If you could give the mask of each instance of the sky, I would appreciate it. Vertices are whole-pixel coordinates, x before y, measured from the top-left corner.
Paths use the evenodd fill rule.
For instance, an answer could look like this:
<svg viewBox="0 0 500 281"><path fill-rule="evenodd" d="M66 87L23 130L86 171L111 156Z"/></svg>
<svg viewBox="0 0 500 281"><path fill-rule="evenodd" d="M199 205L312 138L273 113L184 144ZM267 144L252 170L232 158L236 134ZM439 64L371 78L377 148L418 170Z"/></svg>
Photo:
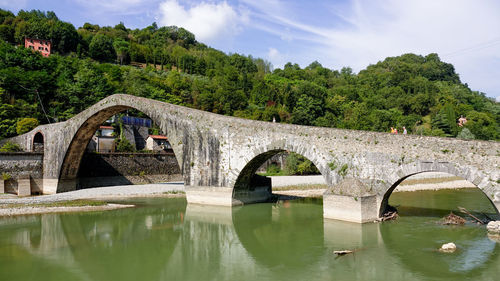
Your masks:
<svg viewBox="0 0 500 281"><path fill-rule="evenodd" d="M297 63L303 68L316 60L326 67L338 70L347 65L357 72L388 57L409 53L424 55L436 52L443 61L453 64L463 83L467 83L472 90L480 91L500 102L500 1L492 0L334 0L327 1L307 0L128 0L0 0L0 7L17 13L21 9L27 10L36 9L55 12L61 20L70 22L78 28L86 22L94 24L114 26L122 21L128 28L143 28L155 22L160 26L176 25L187 29L195 34L197 40L227 53L237 53L265 59L271 62L275 68L281 67L288 62Z"/></svg>

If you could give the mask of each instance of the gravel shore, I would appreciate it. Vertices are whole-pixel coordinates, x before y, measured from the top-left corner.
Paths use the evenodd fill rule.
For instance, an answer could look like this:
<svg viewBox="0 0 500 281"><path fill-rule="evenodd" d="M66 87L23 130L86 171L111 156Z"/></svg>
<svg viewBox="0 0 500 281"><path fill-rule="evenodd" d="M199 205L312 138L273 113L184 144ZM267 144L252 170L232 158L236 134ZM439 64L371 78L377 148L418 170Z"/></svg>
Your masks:
<svg viewBox="0 0 500 281"><path fill-rule="evenodd" d="M4 196L0 197L0 205L5 204L19 203L22 204L36 204L47 203L85 199L112 199L132 197L143 197L156 196L179 192L184 192L184 186L182 182L171 182L167 183L138 185L130 185L90 188L67 192L49 195L45 195L19 198L10 196Z"/></svg>
<svg viewBox="0 0 500 281"><path fill-rule="evenodd" d="M75 212L100 211L104 211L124 208L135 207L135 205L117 204L107 204L100 206L86 206L64 207L45 207L31 206L29 205L21 207L9 208L0 208L0 217L5 216L28 215L38 214L55 213Z"/></svg>
<svg viewBox="0 0 500 281"><path fill-rule="evenodd" d="M87 199L105 200L109 200L132 197L184 196L184 187L183 182L170 182L166 183L137 185L128 185L104 187L82 189L76 191L47 195L17 198L19 197L10 194L0 195L0 205L17 204L24 204L31 205ZM439 173L427 173L411 177L411 184L402 183L395 191L409 191L434 189L471 187L471 184L466 181L454 179L449 181L451 175ZM0 209L0 216L5 215L45 213L59 211L81 211L99 209L105 210L109 208L117 208L117 206L105 206L59 207L47 207L29 206L18 208L6 208ZM316 176L275 176L271 177L273 187L279 187L309 185L321 185L325 183L322 175ZM276 194L303 197L321 197L326 189L319 188L313 189L305 187L303 189L291 190L281 190L277 189L272 192ZM430 180L435 182L431 183L425 183ZM436 179L442 178L442 182Z"/></svg>

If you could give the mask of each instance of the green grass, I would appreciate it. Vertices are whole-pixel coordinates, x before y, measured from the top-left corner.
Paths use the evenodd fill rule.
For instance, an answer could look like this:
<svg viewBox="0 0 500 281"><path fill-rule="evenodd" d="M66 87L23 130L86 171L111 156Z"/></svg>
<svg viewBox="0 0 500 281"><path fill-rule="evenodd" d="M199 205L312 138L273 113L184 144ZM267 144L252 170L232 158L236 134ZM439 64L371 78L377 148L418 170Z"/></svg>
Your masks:
<svg viewBox="0 0 500 281"><path fill-rule="evenodd" d="M0 208L11 208L34 207L72 207L95 206L100 206L107 205L107 202L94 200L74 200L72 201L65 201L46 203L31 204L27 203L20 203L6 204L0 205Z"/></svg>
<svg viewBox="0 0 500 281"><path fill-rule="evenodd" d="M294 185L277 187L273 187L272 190L275 191L279 191L296 190L300 190L319 189L326 189L329 187L325 184L305 184L303 185Z"/></svg>
<svg viewBox="0 0 500 281"><path fill-rule="evenodd" d="M271 172L257 173L257 175L264 176L287 176L291 175L287 173L283 170L279 170L279 172Z"/></svg>
<svg viewBox="0 0 500 281"><path fill-rule="evenodd" d="M452 181L460 180L464 180L463 178L455 176L450 176L452 177L431 178L417 179L407 179L402 182L401 185L405 185L424 184L434 184L447 182Z"/></svg>
<svg viewBox="0 0 500 281"><path fill-rule="evenodd" d="M166 191L168 192L163 192L163 194L185 194L185 192L183 191Z"/></svg>

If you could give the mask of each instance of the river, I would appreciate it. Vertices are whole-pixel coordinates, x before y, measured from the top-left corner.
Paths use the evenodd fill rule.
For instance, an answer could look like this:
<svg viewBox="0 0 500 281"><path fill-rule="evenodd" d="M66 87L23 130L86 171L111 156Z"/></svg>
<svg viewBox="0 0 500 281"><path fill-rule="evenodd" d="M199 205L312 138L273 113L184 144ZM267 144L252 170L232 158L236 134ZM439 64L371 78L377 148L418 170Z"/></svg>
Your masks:
<svg viewBox="0 0 500 281"><path fill-rule="evenodd" d="M399 206L400 218L395 221L362 225L322 219L322 199L305 199L268 204L257 204L233 208L187 205L184 198L129 199L125 202L137 204L137 208L100 212L23 216L0 219L0 280L51 280L238 280L498 280L500 271L500 245L488 239L485 227L470 222L463 226L443 226L437 222L457 206L493 214L493 208L485 196L477 189L463 189L393 193L389 203ZM436 251L442 244L453 241L458 248L454 254L446 254ZM345 249L356 250L353 254L337 257L332 251Z"/></svg>

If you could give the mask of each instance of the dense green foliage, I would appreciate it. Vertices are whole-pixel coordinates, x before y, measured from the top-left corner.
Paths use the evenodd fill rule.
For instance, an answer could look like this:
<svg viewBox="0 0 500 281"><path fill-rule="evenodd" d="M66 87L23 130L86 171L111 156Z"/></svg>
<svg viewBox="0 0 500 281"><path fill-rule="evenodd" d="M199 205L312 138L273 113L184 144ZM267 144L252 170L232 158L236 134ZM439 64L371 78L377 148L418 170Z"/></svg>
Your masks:
<svg viewBox="0 0 500 281"><path fill-rule="evenodd" d="M17 122L16 131L17 134L23 134L30 131L38 126L39 124L38 120L33 118L23 118Z"/></svg>
<svg viewBox="0 0 500 281"><path fill-rule="evenodd" d="M452 65L441 61L436 54L421 56L410 54L388 58L355 74L350 68L331 70L315 62L304 68L288 62L283 69L271 70L271 65L266 61L236 54L227 55L196 41L194 35L184 29L173 26L159 28L155 23L143 29L128 29L121 23L113 27L102 27L87 23L77 30L70 24L60 21L53 12L20 11L17 16L7 11L0 10L0 36L5 42L0 43L0 138L16 135L17 122L24 118L34 118L41 123L66 120L108 95L121 92L218 113L252 119L308 125L364 130L388 131L390 127L406 127L409 133L443 136L500 140L500 104L462 83ZM46 58L35 52L15 45L22 44L25 35L53 40L54 54ZM456 121L462 114L469 120L465 126L470 131L462 133Z"/></svg>
<svg viewBox="0 0 500 281"><path fill-rule="evenodd" d="M320 173L316 166L308 159L303 156L293 152L291 152L286 154L286 158L284 167L280 168L277 164L271 164L267 167L266 171L267 172L259 175L268 176L273 176L306 175L316 175Z"/></svg>
<svg viewBox="0 0 500 281"><path fill-rule="evenodd" d="M0 147L0 152L18 152L22 151L22 148L17 144L13 143L9 141L8 141Z"/></svg>

